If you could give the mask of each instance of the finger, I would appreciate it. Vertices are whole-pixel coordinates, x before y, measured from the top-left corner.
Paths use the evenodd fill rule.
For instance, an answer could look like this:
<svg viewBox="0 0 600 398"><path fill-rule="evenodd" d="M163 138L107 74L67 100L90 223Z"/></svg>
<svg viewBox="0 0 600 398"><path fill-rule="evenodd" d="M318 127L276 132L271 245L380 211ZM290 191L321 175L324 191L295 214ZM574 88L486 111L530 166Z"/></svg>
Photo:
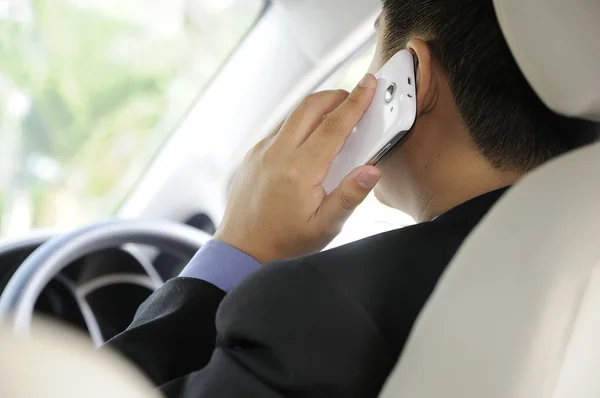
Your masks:
<svg viewBox="0 0 600 398"><path fill-rule="evenodd" d="M282 121L268 134L256 145L260 147L263 148L270 146L274 138L278 135L282 128L286 120L285 119Z"/></svg>
<svg viewBox="0 0 600 398"><path fill-rule="evenodd" d="M329 90L312 94L306 97L290 115L284 123L280 132L275 139L274 144L282 147L283 150L292 151L299 147L315 130L323 121L326 115L332 112L342 104L348 97L349 93L344 90Z"/></svg>
<svg viewBox="0 0 600 398"><path fill-rule="evenodd" d="M328 195L321 205L316 215L319 220L329 226L340 230L345 222L359 205L363 202L381 178L381 172L375 166L361 166L351 172L345 177L337 188Z"/></svg>
<svg viewBox="0 0 600 398"><path fill-rule="evenodd" d="M341 150L346 140L354 128L360 121L372 102L377 86L377 81L374 75L367 74L344 102L327 116L316 130L308 138L302 147L302 150L307 152L305 157L309 163L321 167L325 164L329 165Z"/></svg>

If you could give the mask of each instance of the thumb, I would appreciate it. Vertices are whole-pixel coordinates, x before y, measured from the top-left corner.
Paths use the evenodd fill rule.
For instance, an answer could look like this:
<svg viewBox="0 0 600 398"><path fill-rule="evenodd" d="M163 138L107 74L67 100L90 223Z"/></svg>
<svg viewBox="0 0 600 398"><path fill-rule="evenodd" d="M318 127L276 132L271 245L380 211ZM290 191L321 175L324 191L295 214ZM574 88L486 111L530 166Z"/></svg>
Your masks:
<svg viewBox="0 0 600 398"><path fill-rule="evenodd" d="M366 198L381 178L381 172L375 166L361 166L351 172L345 177L337 188L329 194L320 207L321 216L324 222L331 224L332 223L342 225L354 211Z"/></svg>

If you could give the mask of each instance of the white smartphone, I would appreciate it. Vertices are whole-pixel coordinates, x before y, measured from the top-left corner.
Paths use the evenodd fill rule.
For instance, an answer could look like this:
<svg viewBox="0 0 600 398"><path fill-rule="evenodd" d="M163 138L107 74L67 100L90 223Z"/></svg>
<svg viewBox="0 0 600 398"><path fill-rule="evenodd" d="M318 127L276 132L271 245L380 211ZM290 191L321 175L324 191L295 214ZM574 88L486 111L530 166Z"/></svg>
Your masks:
<svg viewBox="0 0 600 398"><path fill-rule="evenodd" d="M347 140L343 149L334 160L323 184L327 194L334 190L348 173L359 166L367 164L375 165L380 160L405 136L412 127L415 121L417 108L416 97L415 61L413 56L408 50L402 50L392 57L381 69L376 75L377 81L377 89L372 104Z"/></svg>

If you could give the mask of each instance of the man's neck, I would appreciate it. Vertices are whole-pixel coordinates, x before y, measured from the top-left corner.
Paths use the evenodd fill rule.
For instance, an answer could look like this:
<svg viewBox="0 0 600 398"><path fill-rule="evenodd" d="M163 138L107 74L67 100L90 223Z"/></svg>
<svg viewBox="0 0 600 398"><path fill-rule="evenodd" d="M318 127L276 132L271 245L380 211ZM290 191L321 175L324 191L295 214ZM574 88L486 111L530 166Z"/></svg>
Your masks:
<svg viewBox="0 0 600 398"><path fill-rule="evenodd" d="M522 175L516 172L502 171L494 168L486 161L482 159L471 159L467 161L453 163L451 168L441 166L430 175L430 179L424 188L423 192L416 201L415 212L415 219L419 222L429 221L460 205L472 199L490 192L513 185Z"/></svg>

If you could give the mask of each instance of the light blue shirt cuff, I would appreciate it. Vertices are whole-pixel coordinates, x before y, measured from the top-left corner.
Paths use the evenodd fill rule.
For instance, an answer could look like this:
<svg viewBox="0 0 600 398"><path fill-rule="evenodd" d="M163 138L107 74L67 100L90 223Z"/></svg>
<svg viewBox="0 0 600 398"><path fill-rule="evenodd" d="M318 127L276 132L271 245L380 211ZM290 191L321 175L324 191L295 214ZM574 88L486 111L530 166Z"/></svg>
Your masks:
<svg viewBox="0 0 600 398"><path fill-rule="evenodd" d="M196 254L180 274L181 277L196 278L212 284L226 292L230 291L256 270L260 268L261 264L251 256L227 244L217 240L211 240L204 245Z"/></svg>

